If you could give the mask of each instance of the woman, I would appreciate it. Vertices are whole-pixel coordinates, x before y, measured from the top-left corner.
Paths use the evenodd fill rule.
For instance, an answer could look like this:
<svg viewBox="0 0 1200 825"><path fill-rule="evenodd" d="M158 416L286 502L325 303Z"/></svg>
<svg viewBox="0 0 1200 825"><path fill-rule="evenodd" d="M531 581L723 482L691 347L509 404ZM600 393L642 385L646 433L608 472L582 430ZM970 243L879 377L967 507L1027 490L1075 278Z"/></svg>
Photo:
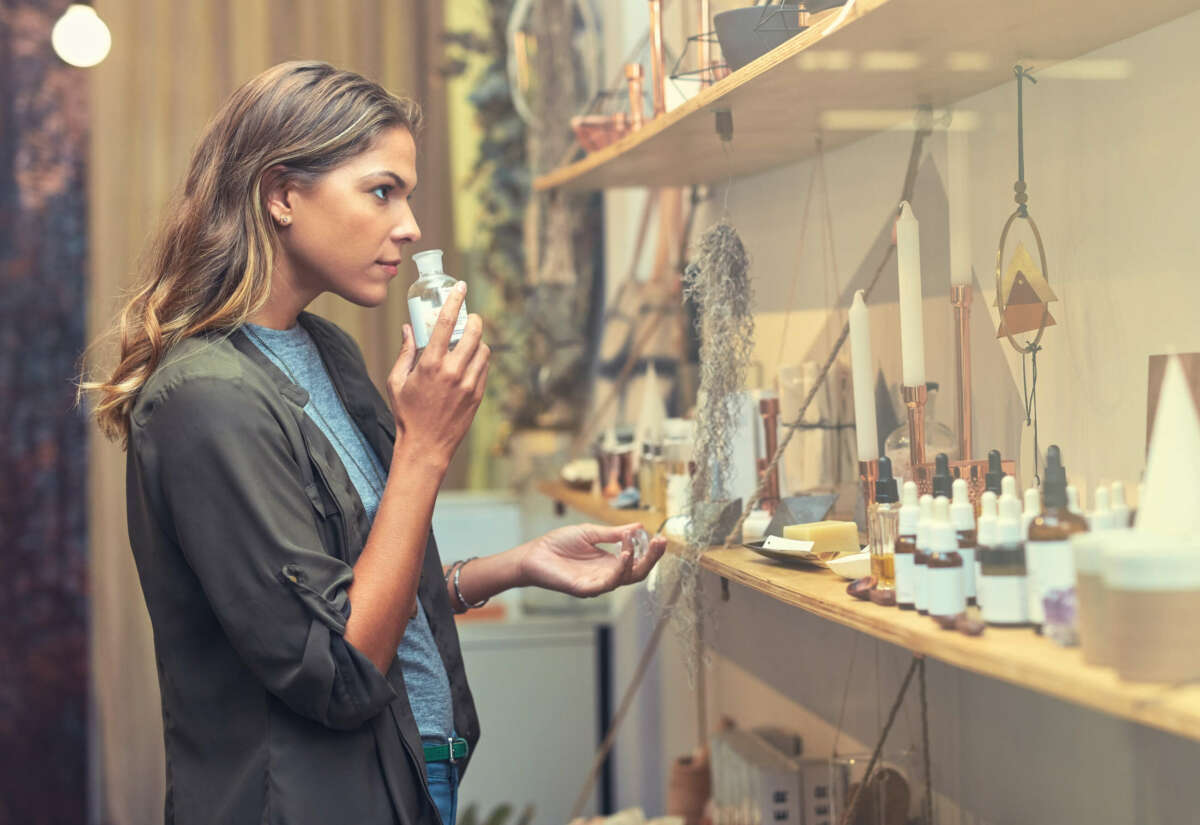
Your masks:
<svg viewBox="0 0 1200 825"><path fill-rule="evenodd" d="M343 330L303 308L328 291L363 307L383 304L405 248L421 237L408 200L416 186L414 137L420 121L419 108L357 75L316 62L276 65L237 90L210 123L193 156L184 184L151 248L142 282L119 317L120 361L108 380L81 385L99 394L94 412L102 429L127 447L127 507L131 543L154 630L163 706L168 823L454 823L455 788L479 733L452 617L510 587L532 585L589 597L644 578L665 549L661 538L635 560L630 536L639 525L566 527L507 552L443 569L430 528L436 492L485 392L489 352L474 314L454 349L448 341L466 290L461 282L446 302L433 336L418 361L410 326L382 398L369 379L358 347ZM595 547L621 541L619 556Z"/></svg>

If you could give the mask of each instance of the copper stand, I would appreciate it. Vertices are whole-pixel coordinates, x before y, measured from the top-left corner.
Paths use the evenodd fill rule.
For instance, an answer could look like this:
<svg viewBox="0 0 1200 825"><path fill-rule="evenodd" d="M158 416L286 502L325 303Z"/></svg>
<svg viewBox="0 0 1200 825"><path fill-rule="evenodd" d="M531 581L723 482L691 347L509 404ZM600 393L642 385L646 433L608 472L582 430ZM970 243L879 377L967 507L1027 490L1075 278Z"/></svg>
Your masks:
<svg viewBox="0 0 1200 825"><path fill-rule="evenodd" d="M709 68L711 63L710 46L709 40L711 36L712 26L710 4L710 0L700 0L699 6L700 18L700 24L697 30L700 34L699 45L699 58L701 69L701 88L709 86L712 81Z"/></svg>
<svg viewBox="0 0 1200 825"><path fill-rule="evenodd" d="M865 531L868 536L868 548L873 548L876 543L875 513L877 504L876 497L876 486L879 476L879 469L878 460L858 461L860 482L862 486L863 498L863 514Z"/></svg>
<svg viewBox="0 0 1200 825"><path fill-rule="evenodd" d="M649 0L651 76L654 107L654 116L658 117L666 112L665 91L665 65L663 35L662 0Z"/></svg>
<svg viewBox="0 0 1200 825"><path fill-rule="evenodd" d="M643 69L640 63L630 63L625 65L625 76L627 80L630 109L629 122L630 131L636 131L644 125L643 76Z"/></svg>
<svg viewBox="0 0 1200 825"><path fill-rule="evenodd" d="M774 464L767 473L767 468L778 449L778 421L780 410L780 402L778 398L765 398L760 400L759 405L764 428L764 458L758 459L758 467L760 478L766 473L764 491L759 503L759 507L774 516L780 502L780 488L778 464Z"/></svg>
<svg viewBox="0 0 1200 825"><path fill-rule="evenodd" d="M971 285L951 285L951 299L954 310L956 326L956 363L959 383L956 409L959 429L959 459L964 462L969 461L973 455L972 432L972 420L973 416L972 399L970 336L970 307L973 291Z"/></svg>
<svg viewBox="0 0 1200 825"><path fill-rule="evenodd" d="M927 399L927 390L925 386L906 386L902 388L903 399L906 406L910 433L910 459L912 468L916 471L920 466L926 463L925 422L925 407Z"/></svg>

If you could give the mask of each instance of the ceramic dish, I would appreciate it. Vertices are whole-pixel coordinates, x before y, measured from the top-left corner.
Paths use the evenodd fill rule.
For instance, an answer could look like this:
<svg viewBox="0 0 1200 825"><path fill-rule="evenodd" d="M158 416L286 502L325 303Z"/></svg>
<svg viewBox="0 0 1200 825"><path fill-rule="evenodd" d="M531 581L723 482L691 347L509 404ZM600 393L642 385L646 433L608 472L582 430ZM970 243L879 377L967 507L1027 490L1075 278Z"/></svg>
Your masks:
<svg viewBox="0 0 1200 825"><path fill-rule="evenodd" d="M871 575L871 567L869 550L856 553L843 555L829 561L826 566L845 579L852 580L866 577Z"/></svg>
<svg viewBox="0 0 1200 825"><path fill-rule="evenodd" d="M776 561L789 562L797 562L822 566L827 566L827 562L837 554L831 554L820 555L810 552L797 551L784 549L775 549L764 547L762 542L743 543L743 546L765 557Z"/></svg>

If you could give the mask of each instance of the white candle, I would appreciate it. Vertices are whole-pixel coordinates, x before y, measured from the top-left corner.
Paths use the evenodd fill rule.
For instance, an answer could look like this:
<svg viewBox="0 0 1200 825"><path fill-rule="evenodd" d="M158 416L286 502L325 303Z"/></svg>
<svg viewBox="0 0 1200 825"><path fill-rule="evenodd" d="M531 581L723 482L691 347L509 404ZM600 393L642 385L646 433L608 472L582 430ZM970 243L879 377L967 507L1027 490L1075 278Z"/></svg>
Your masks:
<svg viewBox="0 0 1200 825"><path fill-rule="evenodd" d="M902 377L904 386L916 387L925 385L921 274L920 268L919 227L908 203L902 202L900 216L897 222L897 256L899 275L899 296L902 354Z"/></svg>
<svg viewBox="0 0 1200 825"><path fill-rule="evenodd" d="M859 461L878 460L878 440L872 374L872 354L870 341L869 318L862 290L858 290L849 311L850 339L856 434Z"/></svg>

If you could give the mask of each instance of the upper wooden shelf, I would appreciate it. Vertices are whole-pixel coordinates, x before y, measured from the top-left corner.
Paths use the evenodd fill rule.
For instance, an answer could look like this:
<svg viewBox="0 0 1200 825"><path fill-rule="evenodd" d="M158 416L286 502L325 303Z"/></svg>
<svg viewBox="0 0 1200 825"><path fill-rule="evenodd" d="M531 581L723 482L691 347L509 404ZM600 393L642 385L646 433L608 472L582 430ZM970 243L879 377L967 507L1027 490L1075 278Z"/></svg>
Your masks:
<svg viewBox="0 0 1200 825"><path fill-rule="evenodd" d="M947 664L1195 740L1200 740L1200 685L1178 686L1123 682L1111 669L1085 665L1079 648L1063 648L1030 630L989 628L979 638L941 630L927 617L854 599L845 593L846 582L828 570L787 566L771 562L744 548L713 548L701 557L701 567L800 609ZM611 524L641 521L650 529L657 528L663 517L650 511L615 510L597 497L573 490L560 483L545 483L539 489L548 496L595 519Z"/></svg>
<svg viewBox="0 0 1200 825"><path fill-rule="evenodd" d="M1071 59L1200 8L1200 0L1007 0L858 0L843 16L841 7L819 14L810 28L613 145L535 179L535 189L595 189L638 186L683 186L755 173L813 155L818 135L827 150L894 126L912 122L916 106L944 107L1013 79L1013 65L1019 62L1037 69ZM735 133L727 158L722 155L713 112L730 109ZM1122 67L1107 62L1080 66L1073 77L1120 78ZM968 116L960 114L958 124L969 129Z"/></svg>

